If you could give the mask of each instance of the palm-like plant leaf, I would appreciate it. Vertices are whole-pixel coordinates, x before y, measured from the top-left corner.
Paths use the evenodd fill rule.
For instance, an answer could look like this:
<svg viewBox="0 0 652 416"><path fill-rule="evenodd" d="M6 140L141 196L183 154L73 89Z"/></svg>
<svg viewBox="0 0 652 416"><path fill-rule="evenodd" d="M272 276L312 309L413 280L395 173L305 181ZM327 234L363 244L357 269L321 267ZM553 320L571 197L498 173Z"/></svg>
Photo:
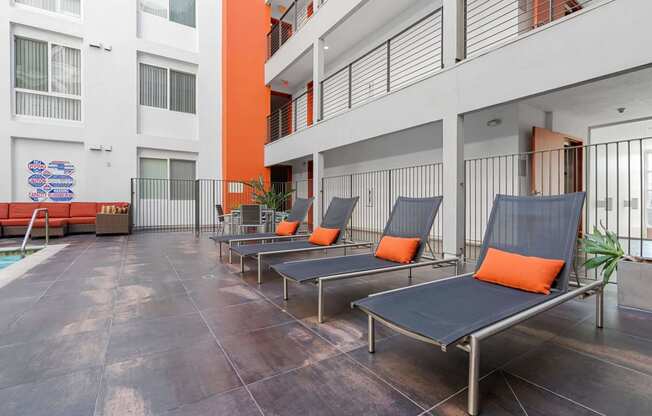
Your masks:
<svg viewBox="0 0 652 416"><path fill-rule="evenodd" d="M602 275L604 283L608 283L612 275L617 269L618 263L625 255L616 234L608 230L601 224L602 230L595 226L592 233L588 234L580 241L583 252L592 256L585 261L584 266L588 269L598 269Z"/></svg>

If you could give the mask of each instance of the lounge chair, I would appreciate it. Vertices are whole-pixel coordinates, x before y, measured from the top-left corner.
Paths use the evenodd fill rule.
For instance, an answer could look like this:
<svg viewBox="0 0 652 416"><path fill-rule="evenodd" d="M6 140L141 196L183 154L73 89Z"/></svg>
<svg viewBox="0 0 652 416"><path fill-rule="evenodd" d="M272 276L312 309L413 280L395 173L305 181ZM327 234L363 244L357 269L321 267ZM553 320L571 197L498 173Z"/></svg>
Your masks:
<svg viewBox="0 0 652 416"><path fill-rule="evenodd" d="M442 197L418 198L399 197L396 201L382 235L396 237L419 238L420 242L418 250L412 262L405 264L379 258L375 256L375 252L364 254L287 262L273 265L272 268L283 277L283 291L284 299L288 300L288 280L300 283L312 282L318 285L318 322L323 323L323 287L326 282L375 274L403 270L409 270L410 279L413 268L428 266L436 267L457 266L457 259L436 259L428 240L429 234L442 201ZM430 252L430 258L422 255L427 246Z"/></svg>
<svg viewBox="0 0 652 416"><path fill-rule="evenodd" d="M219 244L219 251L220 259L222 256L222 244L231 245L236 242L255 242L283 240L293 239L299 237L304 237L308 234L295 234L291 236L281 236L277 235L273 232L267 232L263 233L251 233L223 235L216 235L208 237ZM313 198L296 198L286 221L297 221L301 223L304 221L313 202Z"/></svg>
<svg viewBox="0 0 652 416"><path fill-rule="evenodd" d="M574 298L596 295L597 326L602 328L603 314L603 284L600 280L569 290L569 276L575 253L578 229L585 193L576 193L559 196L545 197L517 197L500 195L496 197L488 224L478 264L482 264L489 247L522 255L564 260L564 265L555 280L549 295L528 292L478 280L471 273L373 295L352 303L352 307L358 308L368 315L369 335L369 352L374 352L374 323L377 321L405 335L438 346L444 351L455 346L469 353L468 414L477 415L479 399L480 343L487 338Z"/></svg>
<svg viewBox="0 0 652 416"><path fill-rule="evenodd" d="M313 251L343 248L344 249L356 247L370 247L372 243L366 242L350 242L345 240L345 229L348 224L354 208L358 200L358 197L350 198L342 198L334 197L331 202L321 223L321 227L332 229L339 229L339 233L336 241L332 244L327 246L314 244L306 239L301 240L274 242L266 244L242 244L242 241L234 241L229 247L230 253L237 253L240 257L240 270L244 273L244 259L248 257L257 259L258 276L258 284L262 283L262 263L264 257L283 255L295 253L305 253Z"/></svg>

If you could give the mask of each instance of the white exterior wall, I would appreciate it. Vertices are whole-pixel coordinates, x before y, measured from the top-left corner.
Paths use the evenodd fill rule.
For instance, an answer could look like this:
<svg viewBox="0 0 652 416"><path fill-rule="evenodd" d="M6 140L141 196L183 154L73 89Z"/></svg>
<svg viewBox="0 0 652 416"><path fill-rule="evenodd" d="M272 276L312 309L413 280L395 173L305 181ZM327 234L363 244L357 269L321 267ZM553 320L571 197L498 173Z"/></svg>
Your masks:
<svg viewBox="0 0 652 416"><path fill-rule="evenodd" d="M7 16L0 23L0 32L4 40L0 45L0 80L0 139L0 201L27 201L26 163L31 159L50 160L65 158L76 165L75 200L130 200L130 178L138 176L138 157L145 151L157 151L179 159L197 160L197 177L220 178L221 93L220 77L221 41L221 1L197 1L196 30L152 15L139 12L137 0L114 0L110 2L94 2L82 0L82 18L72 18L7 1L0 3L0 16ZM28 27L48 37L65 37L78 42L82 57L82 122L75 122L16 117L12 106L13 84L13 32ZM196 115L139 106L138 63L142 58L169 64L196 74ZM101 43L105 48L92 48L89 43ZM112 151L89 150L101 146Z"/></svg>
<svg viewBox="0 0 652 416"><path fill-rule="evenodd" d="M359 107L343 112L312 127L266 145L265 164L271 165L358 142L441 120L449 113L465 114L481 109L529 97L646 65L652 62L652 53L643 40L652 37L652 29L642 16L652 12L652 3L630 0L607 0L590 5L584 10L530 32L515 40L446 68L433 76L401 90L378 97ZM562 127L560 118L554 129L585 137L588 130ZM310 34L302 31L294 36L299 39ZM312 19L317 23L321 17L317 15ZM291 49L292 45L288 42L283 48Z"/></svg>

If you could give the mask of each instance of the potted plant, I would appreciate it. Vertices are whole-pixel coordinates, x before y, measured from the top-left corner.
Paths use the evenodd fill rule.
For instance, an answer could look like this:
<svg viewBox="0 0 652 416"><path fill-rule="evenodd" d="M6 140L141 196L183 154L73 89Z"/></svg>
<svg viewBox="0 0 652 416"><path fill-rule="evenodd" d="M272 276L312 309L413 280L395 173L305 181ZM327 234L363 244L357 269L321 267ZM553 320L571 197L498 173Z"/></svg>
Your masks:
<svg viewBox="0 0 652 416"><path fill-rule="evenodd" d="M584 264L587 269L598 269L605 284L609 283L614 272L618 272L618 304L622 307L639 309L652 312L652 260L625 254L616 234L608 230L601 224L602 231L596 225L592 233L587 234L581 242L583 252L593 257L588 258Z"/></svg>
<svg viewBox="0 0 652 416"><path fill-rule="evenodd" d="M262 176L257 179L244 184L252 189L253 197L253 201L259 204L264 205L268 208L275 211L281 211L287 201L293 194L294 190L284 191L286 190L278 190L273 186L267 187Z"/></svg>

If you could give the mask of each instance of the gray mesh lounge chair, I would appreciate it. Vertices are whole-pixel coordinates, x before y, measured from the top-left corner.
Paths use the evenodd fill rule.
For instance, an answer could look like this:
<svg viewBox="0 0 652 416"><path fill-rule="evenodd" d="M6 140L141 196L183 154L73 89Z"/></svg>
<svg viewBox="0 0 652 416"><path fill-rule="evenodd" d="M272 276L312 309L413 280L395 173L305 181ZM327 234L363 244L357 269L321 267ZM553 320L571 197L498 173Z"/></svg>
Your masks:
<svg viewBox="0 0 652 416"><path fill-rule="evenodd" d="M444 352L453 345L469 353L468 414L478 415L480 345L481 341L547 310L579 296L596 295L597 326L602 328L603 283L598 281L570 290L568 283L575 253L578 226L585 194L576 193L559 196L545 197L517 197L500 195L496 197L488 224L478 264L480 265L489 247L526 255L565 260L565 266L557 277L550 295L536 294L480 281L467 274L405 288L379 293L351 303L366 313L369 319L369 352L374 352L374 322L378 321L391 328L410 337L439 346Z"/></svg>
<svg viewBox="0 0 652 416"><path fill-rule="evenodd" d="M284 299L288 300L288 292L287 281L291 280L298 283L315 282L318 286L318 322L323 323L323 287L325 282L374 274L408 269L411 276L412 268L428 266L436 267L457 266L457 259L436 259L430 248L431 257L421 260L425 248L429 246L428 237L434 221L442 201L442 197L418 198L399 197L396 201L382 235L386 236L420 238L421 242L414 261L408 264L403 264L382 259L375 257L375 253L295 261L272 265L273 269L283 277L283 289Z"/></svg>
<svg viewBox="0 0 652 416"><path fill-rule="evenodd" d="M225 235L216 235L208 237L219 244L219 251L220 259L222 256L222 244L227 243L225 244L231 245L237 242L247 242L285 240L297 238L303 238L307 237L307 234L296 234L292 236L279 236L272 232L268 232L264 233L235 234ZM297 198L294 202L291 210L287 218L287 221L297 221L301 223L304 221L313 202L313 198Z"/></svg>
<svg viewBox="0 0 652 416"><path fill-rule="evenodd" d="M321 223L321 227L341 229L336 242L329 246L317 245L305 240L273 242L268 244L233 244L229 246L230 253L237 253L240 257L240 266L241 272L244 272L244 259L248 257L257 258L258 276L258 283L262 283L262 267L263 257L275 256L293 253L298 253L339 248L366 247L372 246L370 242L347 242L345 239L345 229L348 224L354 208L358 200L358 197L350 198L342 198L334 197L331 202Z"/></svg>

